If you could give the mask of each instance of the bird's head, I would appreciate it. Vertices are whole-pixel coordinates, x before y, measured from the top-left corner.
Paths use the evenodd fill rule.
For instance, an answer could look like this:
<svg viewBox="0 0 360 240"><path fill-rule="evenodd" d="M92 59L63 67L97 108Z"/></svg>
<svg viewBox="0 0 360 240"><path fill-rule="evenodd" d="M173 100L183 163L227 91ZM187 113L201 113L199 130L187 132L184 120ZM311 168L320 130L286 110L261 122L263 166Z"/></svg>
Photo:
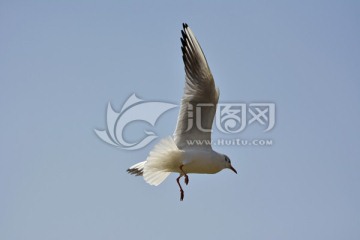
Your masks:
<svg viewBox="0 0 360 240"><path fill-rule="evenodd" d="M228 156L224 155L225 168L227 168L231 170L237 174L237 171L235 169L231 164L231 162Z"/></svg>

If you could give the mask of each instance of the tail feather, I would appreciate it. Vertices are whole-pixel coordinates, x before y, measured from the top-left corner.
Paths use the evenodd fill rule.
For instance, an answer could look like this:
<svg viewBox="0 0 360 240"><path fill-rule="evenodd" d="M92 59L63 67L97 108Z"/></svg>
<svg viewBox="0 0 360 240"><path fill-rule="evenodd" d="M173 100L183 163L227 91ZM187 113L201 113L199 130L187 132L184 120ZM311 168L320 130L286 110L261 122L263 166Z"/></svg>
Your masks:
<svg viewBox="0 0 360 240"><path fill-rule="evenodd" d="M172 137L168 137L161 140L154 148L150 153L147 159L143 169L143 175L144 179L148 184L156 186L163 182L179 165L180 157L180 152L175 143Z"/></svg>
<svg viewBox="0 0 360 240"><path fill-rule="evenodd" d="M171 173L172 172L165 172L161 171L151 172L147 171L145 175L144 173L144 178L147 183L154 186L157 186L163 182Z"/></svg>
<svg viewBox="0 0 360 240"><path fill-rule="evenodd" d="M172 137L167 137L169 138L162 139L154 148L150 153L146 161L140 162L130 167L127 171L130 174L137 176L143 176L145 181L149 184L156 186L163 182L180 164L180 151L177 147Z"/></svg>

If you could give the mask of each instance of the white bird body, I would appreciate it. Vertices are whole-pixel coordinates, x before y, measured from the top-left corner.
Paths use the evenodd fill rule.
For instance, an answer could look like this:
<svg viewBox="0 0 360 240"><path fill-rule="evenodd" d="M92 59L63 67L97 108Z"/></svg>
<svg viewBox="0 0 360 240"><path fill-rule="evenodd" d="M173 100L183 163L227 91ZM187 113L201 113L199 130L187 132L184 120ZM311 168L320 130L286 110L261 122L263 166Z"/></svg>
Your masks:
<svg viewBox="0 0 360 240"><path fill-rule="evenodd" d="M218 153L212 149L211 145L189 145L190 141L207 142L211 142L211 130L219 97L219 91L215 86L214 80L202 50L199 44L191 30L187 24L183 24L182 36L181 40L182 44L183 59L185 67L186 78L184 94L181 103L180 111L175 131L173 137L168 137L160 141L149 154L146 160L136 164L129 168L127 172L138 176L142 175L147 183L157 186L162 182L173 172L180 174L176 181L180 188L181 196L180 200L183 200L184 193L179 181L183 175L185 179L187 185L189 181L187 174L191 173L204 174L213 174L227 168L237 173L231 164L230 160L226 155ZM201 112L200 116L196 114L189 113L188 109L193 109L199 106L206 106ZM190 117L197 126L188 126Z"/></svg>
<svg viewBox="0 0 360 240"><path fill-rule="evenodd" d="M187 151L184 151L183 155L183 159L184 165L182 169L187 173L208 174L214 174L224 169L225 167L224 160L224 156L212 150L197 150L191 149ZM177 172L181 173L181 171Z"/></svg>

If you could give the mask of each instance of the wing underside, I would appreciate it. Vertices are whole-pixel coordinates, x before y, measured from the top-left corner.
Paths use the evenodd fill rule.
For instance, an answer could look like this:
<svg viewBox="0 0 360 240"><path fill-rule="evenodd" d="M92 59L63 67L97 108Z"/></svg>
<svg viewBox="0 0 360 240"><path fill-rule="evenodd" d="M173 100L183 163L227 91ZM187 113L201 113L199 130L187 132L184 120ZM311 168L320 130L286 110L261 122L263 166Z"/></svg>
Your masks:
<svg viewBox="0 0 360 240"><path fill-rule="evenodd" d="M181 149L189 147L200 147L198 144L189 144L190 142L194 143L194 139L198 143L202 142L203 143L211 141L211 130L216 110L216 106L219 98L219 93L215 86L214 80L204 54L195 36L187 24L183 24L182 36L181 40L182 46L181 48L185 71L185 84L184 93L181 102L180 112L178 118L176 129L174 133L175 144ZM201 144L201 147L210 147L212 145Z"/></svg>

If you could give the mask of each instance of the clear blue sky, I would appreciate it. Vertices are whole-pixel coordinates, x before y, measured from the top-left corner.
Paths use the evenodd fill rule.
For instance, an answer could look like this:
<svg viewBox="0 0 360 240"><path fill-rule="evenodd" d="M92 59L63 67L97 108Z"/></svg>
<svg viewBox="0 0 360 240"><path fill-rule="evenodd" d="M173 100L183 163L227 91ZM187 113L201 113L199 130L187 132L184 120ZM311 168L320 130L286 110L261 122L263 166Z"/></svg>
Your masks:
<svg viewBox="0 0 360 240"><path fill-rule="evenodd" d="M114 1L0 1L0 240L94 239L277 239L360 239L360 161L360 107L360 1L243 1L224 3L186 1L171 3L166 2ZM255 127L240 133L237 137L274 139L272 147L245 147L227 146L215 148L230 157L239 175L227 170L215 175L190 175L190 185L185 187L185 202L180 202L174 174L158 187L147 185L142 179L128 175L125 171L130 165L144 160L156 141L147 147L137 151L125 151L103 143L94 133L95 128L105 128L105 109L110 100L117 111L132 92L147 100L160 100L179 104L184 84L184 73L180 47L180 31L182 22L187 22L194 31L204 50L224 102L249 102L270 101L277 104L277 121L274 130L264 133ZM161 138L173 133L178 109L170 111L161 118L155 128Z"/></svg>

